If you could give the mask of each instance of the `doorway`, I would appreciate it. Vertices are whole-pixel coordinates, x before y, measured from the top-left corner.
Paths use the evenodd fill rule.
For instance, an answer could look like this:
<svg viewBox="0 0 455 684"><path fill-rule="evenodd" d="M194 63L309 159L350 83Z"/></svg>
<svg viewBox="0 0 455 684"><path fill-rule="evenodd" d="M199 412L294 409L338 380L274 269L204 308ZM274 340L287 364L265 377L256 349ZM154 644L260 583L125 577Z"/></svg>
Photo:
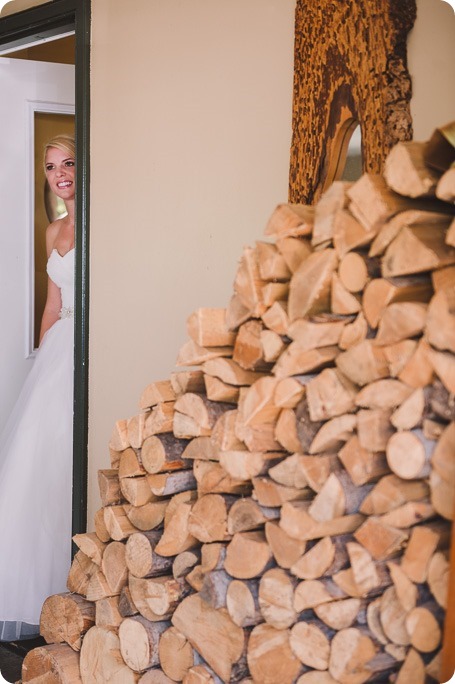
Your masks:
<svg viewBox="0 0 455 684"><path fill-rule="evenodd" d="M88 371L88 251L89 229L89 122L90 100L89 82L90 32L90 0L55 0L41 5L0 18L0 55L22 55L15 61L24 63L19 69L27 71L27 65L37 64L34 57L27 56L27 52L34 50L40 45L48 51L52 43L62 49L64 42L72 41L74 60L74 82L72 86L74 102L77 165L76 180L77 185L75 231L76 256L75 265L75 345L74 368L74 406L72 534L86 532L87 488Z"/></svg>

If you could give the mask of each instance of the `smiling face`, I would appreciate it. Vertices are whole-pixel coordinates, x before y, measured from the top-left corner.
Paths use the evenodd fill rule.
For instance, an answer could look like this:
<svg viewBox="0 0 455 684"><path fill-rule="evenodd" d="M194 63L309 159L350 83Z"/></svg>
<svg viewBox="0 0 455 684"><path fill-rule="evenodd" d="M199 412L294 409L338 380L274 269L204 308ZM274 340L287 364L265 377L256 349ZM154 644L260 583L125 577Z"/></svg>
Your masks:
<svg viewBox="0 0 455 684"><path fill-rule="evenodd" d="M55 147L49 147L46 152L45 161L45 173L51 189L56 195L65 201L73 199L75 195L75 161L74 157L69 155L68 151L62 150Z"/></svg>

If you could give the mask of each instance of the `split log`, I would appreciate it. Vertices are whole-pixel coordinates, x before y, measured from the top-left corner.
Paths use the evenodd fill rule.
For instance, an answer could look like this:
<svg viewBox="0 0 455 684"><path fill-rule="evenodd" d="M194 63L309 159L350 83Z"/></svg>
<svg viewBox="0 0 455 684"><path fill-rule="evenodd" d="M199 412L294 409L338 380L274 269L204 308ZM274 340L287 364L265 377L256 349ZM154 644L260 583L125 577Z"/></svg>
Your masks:
<svg viewBox="0 0 455 684"><path fill-rule="evenodd" d="M422 388L417 388L410 394L408 398L404 400L400 407L395 410L390 419L393 426L398 430L411 430L416 427L421 427L423 423L423 419L426 403L425 394Z"/></svg>
<svg viewBox="0 0 455 684"><path fill-rule="evenodd" d="M264 361L268 363L272 363L276 361L287 346L286 342L280 334L271 330L263 330L260 334L260 342Z"/></svg>
<svg viewBox="0 0 455 684"><path fill-rule="evenodd" d="M305 392L305 387L297 378L289 377L291 378L286 378L278 382L274 390L273 401L276 407L283 408L294 408L302 398Z"/></svg>
<svg viewBox="0 0 455 684"><path fill-rule="evenodd" d="M278 522L267 522L265 525L265 531L266 539L272 551L274 558L279 566L285 569L290 569L297 563L300 557L304 554L307 544L306 540L300 540L289 536L280 526Z"/></svg>
<svg viewBox="0 0 455 684"><path fill-rule="evenodd" d="M173 431L175 436L186 439L194 437L210 435L211 430L219 416L225 411L232 407L228 404L210 401L205 395L190 393L186 393L177 399L175 403L175 412L173 424Z"/></svg>
<svg viewBox="0 0 455 684"><path fill-rule="evenodd" d="M111 539L117 541L121 541L125 539L136 530L127 517L123 506L119 505L120 506L111 506L103 508L104 523Z"/></svg>
<svg viewBox="0 0 455 684"><path fill-rule="evenodd" d="M95 606L95 625L101 627L113 630L117 630L124 618L120 612L119 607L120 596L112 596L96 601Z"/></svg>
<svg viewBox="0 0 455 684"><path fill-rule="evenodd" d="M191 339L198 345L202 347L227 347L233 345L235 341L235 334L227 329L226 318L226 309L220 308L199 308L191 314L187 320L187 332Z"/></svg>
<svg viewBox="0 0 455 684"><path fill-rule="evenodd" d="M395 682L395 684L406 684L410 682L417 684L424 684L426 680L425 669L425 665L419 653L415 649L410 648L407 653L406 657L397 675Z"/></svg>
<svg viewBox="0 0 455 684"><path fill-rule="evenodd" d="M355 486L348 474L345 471L341 470L335 473L331 473L326 481L308 508L308 514L316 521L320 522L329 521L341 516L359 512L363 500L372 488L368 485Z"/></svg>
<svg viewBox="0 0 455 684"><path fill-rule="evenodd" d="M378 518L370 515L354 533L354 536L359 543L363 545L376 560L383 560L394 557L403 547L406 543L409 536L407 532L385 524Z"/></svg>
<svg viewBox="0 0 455 684"><path fill-rule="evenodd" d="M342 283L338 275L334 272L332 275L331 290L331 302L330 307L332 312L336 314L345 315L356 314L361 311L361 304L359 295L356 295L350 292Z"/></svg>
<svg viewBox="0 0 455 684"><path fill-rule="evenodd" d="M342 414L351 412L355 409L356 401L357 387L337 369L329 368L322 371L315 377L306 384L306 395L308 403L310 418L313 421L320 421L329 419Z"/></svg>
<svg viewBox="0 0 455 684"><path fill-rule="evenodd" d="M347 598L347 594L329 578L318 580L303 580L297 587L294 594L294 606L297 612L301 612L318 606L325 603L329 603L335 600Z"/></svg>
<svg viewBox="0 0 455 684"><path fill-rule="evenodd" d="M426 323L427 313L427 305L422 303L414 302L397 302L386 307L382 313L379 323L375 343L381 346L393 344L420 334L424 329Z"/></svg>
<svg viewBox="0 0 455 684"><path fill-rule="evenodd" d="M164 519L169 500L162 500L160 501L151 502L139 507L131 506L126 509L126 514L129 520L134 527L139 530L144 531L150 530L160 526Z"/></svg>
<svg viewBox="0 0 455 684"><path fill-rule="evenodd" d="M278 629L285 629L292 626L297 621L297 614L294 608L293 602L294 592L297 580L289 575L283 568L272 568L264 573L259 582L259 604L262 615L267 623Z"/></svg>
<svg viewBox="0 0 455 684"><path fill-rule="evenodd" d="M412 529L410 537L401 560L401 567L411 581L421 584L427 580L430 567L434 555L440 555L435 553L436 549L443 547L448 543L448 530L447 525L436 522L417 526Z"/></svg>
<svg viewBox="0 0 455 684"><path fill-rule="evenodd" d="M297 237L288 236L290 237L278 237L276 240L276 245L278 250L283 257L287 266L292 274L296 271L304 260L312 253L311 245L308 239Z"/></svg>
<svg viewBox="0 0 455 684"><path fill-rule="evenodd" d="M196 479L199 497L211 493L249 495L251 491L251 482L231 477L219 463L208 461L200 461L196 460L194 463L194 475Z"/></svg>
<svg viewBox="0 0 455 684"><path fill-rule="evenodd" d="M168 473L159 473L147 476L148 483L153 494L160 497L169 496L182 492L192 490L196 485L196 480L191 470L186 470L182 471L176 471Z"/></svg>
<svg viewBox="0 0 455 684"><path fill-rule="evenodd" d="M219 460L219 450L226 451L232 449L240 449L245 447L245 444L239 439L235 433L235 429L237 421L238 409L233 409L226 412L219 417L214 427L210 438L212 445L212 449L203 450L202 460ZM191 445L194 441L192 439Z"/></svg>
<svg viewBox="0 0 455 684"><path fill-rule="evenodd" d="M143 466L147 472L152 474L165 471L185 469L191 467L191 462L183 458L183 452L188 444L188 440L182 440L175 438L173 434L165 434L151 436L144 440L141 450L141 461Z"/></svg>
<svg viewBox="0 0 455 684"><path fill-rule="evenodd" d="M357 513L336 517L327 521L317 521L310 515L309 510L310 503L305 502L285 502L282 507L280 523L280 527L292 537L304 540L308 540L317 539L322 537L349 533L357 529L364 522L364 516Z"/></svg>
<svg viewBox="0 0 455 684"><path fill-rule="evenodd" d="M203 369L204 373L218 378L228 384L236 386L248 386L265 374L241 368L232 358L219 358L203 363ZM228 410L233 407L226 406L224 410Z"/></svg>
<svg viewBox="0 0 455 684"><path fill-rule="evenodd" d="M262 299L261 287L266 283L260 278L258 261L256 249L250 246L245 246L235 275L234 284L234 291L241 303L247 310L251 316L257 317L261 315L265 309ZM229 320L228 315L228 326L230 329Z"/></svg>
<svg viewBox="0 0 455 684"><path fill-rule="evenodd" d="M215 494L207 494L200 497L195 503L190 513L188 527L190 534L199 541L205 543L218 541L222 541L230 539L230 535L227 528L228 512L230 508L235 501L236 497L227 495Z"/></svg>
<svg viewBox="0 0 455 684"><path fill-rule="evenodd" d="M117 591L111 589L101 568L97 568L91 576L86 591L86 598L90 601L95 601L121 593L119 588Z"/></svg>
<svg viewBox="0 0 455 684"><path fill-rule="evenodd" d="M353 346L359 344L366 339L368 332L368 324L362 311L360 311L353 323L345 325L339 341L339 346L342 350L346 350Z"/></svg>
<svg viewBox="0 0 455 684"><path fill-rule="evenodd" d="M402 569L396 562L388 562L387 564L395 591L396 596L400 603L403 610L407 613L416 607L418 596L418 588L409 578Z"/></svg>
<svg viewBox="0 0 455 684"><path fill-rule="evenodd" d="M125 663L120 652L120 642L117 634L105 628L94 626L85 634L80 655L80 673L83 684L104 684L108 681L117 684L133 684L138 681L139 675L131 670ZM79 681L75 679L71 681Z"/></svg>
<svg viewBox="0 0 455 684"><path fill-rule="evenodd" d="M181 552L174 557L172 564L172 573L175 579L185 577L201 560L201 552L197 549L193 549L193 550Z"/></svg>
<svg viewBox="0 0 455 684"><path fill-rule="evenodd" d="M155 548L161 536L161 531L135 532L128 538L125 549L125 560L127 568L132 575L139 578L145 578L154 577L167 574L172 566L172 559L161 556L155 552Z"/></svg>
<svg viewBox="0 0 455 684"><path fill-rule="evenodd" d="M303 488L307 486L308 482L303 471L302 464L302 459L298 453L294 453L280 461L279 463L270 468L268 475L276 482L288 486L293 486L297 488Z"/></svg>
<svg viewBox="0 0 455 684"><path fill-rule="evenodd" d="M205 389L207 397L210 401L229 403L237 403L239 398L240 389L239 388L224 382L218 378L209 375L205 375Z"/></svg>
<svg viewBox="0 0 455 684"><path fill-rule="evenodd" d="M173 626L181 632L191 644L221 678L224 681L229 681L234 664L241 658L244 648L244 634L242 629L235 624L225 612L215 610L206 605L198 595L191 595L180 602L172 617Z"/></svg>
<svg viewBox="0 0 455 684"><path fill-rule="evenodd" d="M337 266L338 258L334 249L327 249L320 252L313 253L304 260L292 277L290 284L288 303L288 314L291 322L304 316L330 310L330 294L332 275Z"/></svg>
<svg viewBox="0 0 455 684"><path fill-rule="evenodd" d="M366 230L359 220L353 215L349 208L344 209L340 209L336 211L333 220L333 244L340 259L351 250L367 245L374 239L374 233Z"/></svg>
<svg viewBox="0 0 455 684"><path fill-rule="evenodd" d="M290 635L288 630L279 630L268 624L262 624L254 627L249 639L247 656L249 670L254 681L266 684L275 684L279 682L283 684L292 684L301 671L302 665L291 649L290 642Z"/></svg>
<svg viewBox="0 0 455 684"><path fill-rule="evenodd" d="M433 365L429 356L431 349L427 342L422 338L418 343L411 355L397 374L400 380L413 387L423 387L431 383L433 378L434 372ZM390 351L391 347L387 347L385 352L388 356L387 348Z"/></svg>
<svg viewBox="0 0 455 684"><path fill-rule="evenodd" d="M426 165L424 158L424 143L413 141L401 141L396 144L387 155L384 168L384 177L388 186L396 192L407 197L434 197L436 188L440 175Z"/></svg>
<svg viewBox="0 0 455 684"><path fill-rule="evenodd" d="M293 564L290 569L292 574L301 579L311 580L326 577L330 577L348 564L349 560L346 547L346 541L349 537L344 536L338 537L332 537L327 536L320 539Z"/></svg>
<svg viewBox="0 0 455 684"><path fill-rule="evenodd" d="M353 434L347 441L338 453L338 457L355 485L360 486L377 480L390 471L384 453L371 451L362 446L357 435ZM364 498L360 510L363 512Z"/></svg>
<svg viewBox="0 0 455 684"><path fill-rule="evenodd" d="M49 596L44 602L40 617L40 634L48 644L53 643L67 643L75 652L80 650L83 636L94 623L95 619L95 605L78 594L62 593Z"/></svg>
<svg viewBox="0 0 455 684"><path fill-rule="evenodd" d="M189 340L180 348L176 363L176 365L181 367L190 366L199 366L208 361L220 357L230 357L232 354L232 347L212 347L208 348L197 345L193 340ZM176 393L177 397L182 395Z"/></svg>
<svg viewBox="0 0 455 684"><path fill-rule="evenodd" d="M266 477L253 478L253 490L252 497L259 502L260 506L271 507L278 507L289 501L302 501L311 498L312 494L310 488L299 488L282 485L275 482L271 479Z"/></svg>
<svg viewBox="0 0 455 684"><path fill-rule="evenodd" d="M331 473L335 472L341 468L340 462L336 454L318 454L317 458L305 455L298 455L299 467L303 476L312 490L319 493L325 482Z"/></svg>
<svg viewBox="0 0 455 684"><path fill-rule="evenodd" d="M203 578L202 586L199 591L200 598L214 609L226 609L226 598L227 590L232 579L223 569L219 569L204 573Z"/></svg>
<svg viewBox="0 0 455 684"><path fill-rule="evenodd" d="M259 531L246 532L236 533L233 537L226 550L225 569L231 576L237 579L250 579L261 575L273 565L273 558L271 549L268 544L263 532Z"/></svg>
<svg viewBox="0 0 455 684"><path fill-rule="evenodd" d="M330 644L329 631L325 625L317 620L313 620L309 621L303 621L299 622L292 627L290 634L290 644L292 651L297 657L303 665L322 671L327 670L329 664L330 650Z"/></svg>
<svg viewBox="0 0 455 684"><path fill-rule="evenodd" d="M267 329L281 336L286 335L289 325L289 319L287 313L287 307L285 303L281 301L277 301L268 309L262 314L261 318Z"/></svg>
<svg viewBox="0 0 455 684"><path fill-rule="evenodd" d="M360 598L348 598L335 601L324 603L314 607L314 611L319 619L332 629L339 631L352 626L356 620L361 608L362 603Z"/></svg>
<svg viewBox="0 0 455 684"><path fill-rule="evenodd" d="M273 368L273 372L276 378L281 379L295 375L303 375L323 368L332 364L333 360L337 358L339 351L338 347L334 346L322 346L316 349L307 349L306 346L298 342L292 342L279 358Z"/></svg>
<svg viewBox="0 0 455 684"><path fill-rule="evenodd" d="M245 370L263 370L267 368L263 355L263 351L260 336L264 328L261 320L249 320L240 326L237 335L233 352L232 360Z"/></svg>
<svg viewBox="0 0 455 684"><path fill-rule="evenodd" d="M385 452L390 439L394 434L394 430L390 422L391 410L381 409L363 409L357 412L357 432L360 444L364 447L376 452Z"/></svg>
<svg viewBox="0 0 455 684"><path fill-rule="evenodd" d="M429 302L433 294L433 290L430 279L427 275L422 275L418 276L412 275L404 277L386 278L377 278L369 282L365 289L362 299L362 308L369 325L373 328L377 328L383 314L387 306L396 303L403 303L420 302L425 303Z"/></svg>
<svg viewBox="0 0 455 684"><path fill-rule="evenodd" d="M109 505L121 503L123 498L120 489L120 485L118 473L118 468L114 469L104 469L98 470L98 484L101 501L103 507Z"/></svg>
<svg viewBox="0 0 455 684"><path fill-rule="evenodd" d="M335 417L323 424L312 441L308 450L310 454L317 454L322 452L333 451L341 447L349 438L357 425L359 432L359 438L362 443L360 427L358 423L358 418L353 414L344 414Z"/></svg>
<svg viewBox="0 0 455 684"><path fill-rule="evenodd" d="M438 181L436 188L436 197L447 202L455 202L455 174L453 168L448 168L443 174Z"/></svg>
<svg viewBox="0 0 455 684"><path fill-rule="evenodd" d="M312 245L315 246L323 245L333 239L334 229L334 218L337 210L346 208L349 200L346 194L347 189L351 186L351 183L344 181L334 181L324 193L322 194L315 207L314 222L312 237Z"/></svg>
<svg viewBox="0 0 455 684"><path fill-rule="evenodd" d="M109 447L114 450L120 452L126 449L130 446L127 433L127 423L126 419L123 419L116 421L109 442Z"/></svg>
<svg viewBox="0 0 455 684"><path fill-rule="evenodd" d="M165 528L154 550L159 555L168 557L177 555L177 554L197 546L197 540L189 533L189 518L192 506L191 502L180 501L165 520Z"/></svg>
<svg viewBox="0 0 455 684"><path fill-rule="evenodd" d="M190 643L182 633L172 626L161 635L158 647L159 661L163 672L173 681L182 681L187 673L194 664L195 656L193 649Z"/></svg>
<svg viewBox="0 0 455 684"><path fill-rule="evenodd" d="M276 508L262 506L251 498L244 498L242 497L234 502L230 508L227 517L227 529L229 536L238 532L254 530L259 528L268 522L279 518L279 510Z"/></svg>
<svg viewBox="0 0 455 684"><path fill-rule="evenodd" d="M169 628L170 623L166 621L156 622L151 622L140 616L126 618L121 624L118 633L120 645L120 649L123 659L130 669L136 672L144 672L143 671L160 664L158 647L161 635Z"/></svg>
<svg viewBox="0 0 455 684"><path fill-rule="evenodd" d="M391 470L402 479L415 479L427 477L430 472L430 462L431 456L435 443L425 439L422 432L418 430L408 431L403 430L392 435L387 443L386 450L387 461Z"/></svg>
<svg viewBox="0 0 455 684"><path fill-rule="evenodd" d="M88 533L76 534L72 538L77 547L96 564L100 565L103 554L106 547L106 543L101 541L97 536L95 532Z"/></svg>
<svg viewBox="0 0 455 684"><path fill-rule="evenodd" d="M151 383L143 390L139 403L139 407L142 411L164 402L170 402L175 401L176 395L170 380L164 380Z"/></svg>
<svg viewBox="0 0 455 684"><path fill-rule="evenodd" d="M92 561L88 556L81 551L78 551L75 555L73 559L67 579L67 587L70 592L79 594L85 598L90 578L95 572L99 566Z"/></svg>
<svg viewBox="0 0 455 684"><path fill-rule="evenodd" d="M435 650L439 646L442 637L442 633L437 617L438 611L434 604L431 603L419 606L410 611L406 617L406 628L410 637L410 642L415 649L422 653L429 653Z"/></svg>
<svg viewBox="0 0 455 684"><path fill-rule="evenodd" d="M118 594L126 583L127 575L127 568L125 556L125 544L119 541L112 541L105 548L101 564L101 568L111 593L114 595Z"/></svg>
<svg viewBox="0 0 455 684"><path fill-rule="evenodd" d="M276 441L287 451L291 453L301 451L301 445L298 432L298 425L296 413L294 410L287 408L283 408L276 423L274 433Z"/></svg>
<svg viewBox="0 0 455 684"><path fill-rule="evenodd" d="M337 681L344 682L348 682L352 684L361 684L367 681L371 677L372 671L368 666L369 662L373 659L377 652L377 646L371 637L362 630L358 628L351 627L337 632L332 640L331 645L329 661L329 672Z"/></svg>
<svg viewBox="0 0 455 684"><path fill-rule="evenodd" d="M441 608L448 609L448 598L449 578L450 566L446 554L437 551L431 558L428 568L428 585L433 596Z"/></svg>
<svg viewBox="0 0 455 684"><path fill-rule="evenodd" d="M203 393L205 388L204 381L204 373L200 370L193 370L189 371L182 371L172 372L170 375L170 382L176 398L186 393Z"/></svg>
<svg viewBox="0 0 455 684"><path fill-rule="evenodd" d="M449 217L446 224L436 224L429 230L425 225L406 226L402 228L397 236L387 248L382 260L382 270L383 276L388 277L420 273L455 264L455 249L447 245L445 241L446 234L450 219Z"/></svg>
<svg viewBox="0 0 455 684"><path fill-rule="evenodd" d="M269 281L284 281L289 280L291 273L282 255L278 250L276 246L272 243L260 241L256 241L256 250L258 261L260 277L264 280Z"/></svg>
<svg viewBox="0 0 455 684"><path fill-rule="evenodd" d="M424 481L404 480L400 477L394 474L383 476L379 481L365 498L360 506L360 510L363 514L371 516L378 516L386 513L400 506L409 501L418 501L424 499L428 496L429 490L428 484Z"/></svg>
<svg viewBox="0 0 455 684"><path fill-rule="evenodd" d="M80 684L85 681L81 676L79 669L79 654L71 649L67 644L50 644L50 645L38 647L31 650L26 654L22 664L22 677L21 681L25 683L36 684L43 682L57 682L63 684Z"/></svg>
<svg viewBox="0 0 455 684"><path fill-rule="evenodd" d="M427 339L431 345L439 350L455 352L455 293L447 290L442 290L433 296L428 307L427 317L425 330Z"/></svg>
<svg viewBox="0 0 455 684"><path fill-rule="evenodd" d="M258 591L258 580L250 580L244 581L233 579L227 588L226 599L226 607L230 617L235 624L242 628L254 626L263 621L263 617L259 606Z"/></svg>
<svg viewBox="0 0 455 684"><path fill-rule="evenodd" d="M267 474L270 468L283 460L283 452L266 451L268 452L240 450L241 451L224 451L220 452L220 464L229 476L235 479L245 481Z"/></svg>
<svg viewBox="0 0 455 684"><path fill-rule="evenodd" d="M169 619L179 603L189 592L189 588L186 584L184 579L176 579L171 576L163 576L145 579L135 577L131 575L129 577L129 587L133 601L138 610L143 617L153 622Z"/></svg>
<svg viewBox="0 0 455 684"><path fill-rule="evenodd" d="M310 235L312 231L314 222L314 207L301 204L280 203L274 210L267 223L265 230L265 235L277 238L288 236L303 236Z"/></svg>
<svg viewBox="0 0 455 684"><path fill-rule="evenodd" d="M138 477L124 477L120 479L120 487L124 500L134 506L138 507L157 500L157 497L151 491L147 478L143 475Z"/></svg>
<svg viewBox="0 0 455 684"><path fill-rule="evenodd" d="M372 382L389 376L389 370L384 351L380 347L374 346L370 340L363 340L365 341L351 347L337 356L335 363L339 370L356 385L364 386Z"/></svg>
<svg viewBox="0 0 455 684"><path fill-rule="evenodd" d="M128 586L126 584L122 589L120 594L118 598L118 606L120 615L124 618L139 614L138 611L132 600L131 593Z"/></svg>

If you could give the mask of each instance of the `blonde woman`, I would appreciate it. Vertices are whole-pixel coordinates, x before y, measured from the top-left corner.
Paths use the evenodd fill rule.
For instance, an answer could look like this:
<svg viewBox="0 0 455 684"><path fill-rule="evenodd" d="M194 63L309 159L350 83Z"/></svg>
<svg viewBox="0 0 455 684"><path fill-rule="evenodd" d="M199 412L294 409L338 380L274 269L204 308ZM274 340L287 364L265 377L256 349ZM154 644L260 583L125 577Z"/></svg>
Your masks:
<svg viewBox="0 0 455 684"><path fill-rule="evenodd" d="M49 225L46 230L48 286L47 297L40 330L40 344L34 363L0 439L0 640L11 641L38 635L41 608L46 596L66 590L66 581L71 559L71 509L73 418L73 343L75 163L75 146L73 138L61 134L46 144L44 156L45 173L51 189L65 203L67 214Z"/></svg>

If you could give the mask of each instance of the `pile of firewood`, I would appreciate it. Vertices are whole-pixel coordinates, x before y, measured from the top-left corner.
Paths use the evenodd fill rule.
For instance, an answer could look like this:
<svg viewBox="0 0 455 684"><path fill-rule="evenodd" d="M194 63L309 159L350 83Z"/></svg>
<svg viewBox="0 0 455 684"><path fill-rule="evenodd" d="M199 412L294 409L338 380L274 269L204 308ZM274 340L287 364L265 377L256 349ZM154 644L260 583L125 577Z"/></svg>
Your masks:
<svg viewBox="0 0 455 684"><path fill-rule="evenodd" d="M68 593L50 596L43 605L40 630L49 645L30 652L24 660L22 681L97 684L247 682L266 684L360 684L367 681L418 684L438 677L448 585L450 526L454 511L455 459L455 168L436 172L425 161L425 143L399 143L387 158L384 176L365 174L355 183L335 181L314 207L284 204L275 209L264 232L268 238L244 249L234 281L234 293L226 309L201 308L188 317L188 341L180 351L177 365L184 369L145 387L137 416L117 422L110 442L111 468L98 472L102 506L95 516L95 531L74 537L78 550L68 578Z"/></svg>

